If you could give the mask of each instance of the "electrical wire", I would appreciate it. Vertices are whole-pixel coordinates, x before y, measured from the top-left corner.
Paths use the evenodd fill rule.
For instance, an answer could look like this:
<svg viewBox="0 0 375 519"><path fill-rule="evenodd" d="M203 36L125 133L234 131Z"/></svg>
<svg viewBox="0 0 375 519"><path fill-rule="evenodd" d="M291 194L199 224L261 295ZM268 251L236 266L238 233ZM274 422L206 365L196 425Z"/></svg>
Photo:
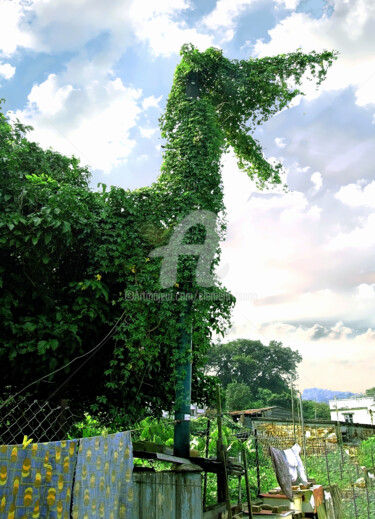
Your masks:
<svg viewBox="0 0 375 519"><path fill-rule="evenodd" d="M90 360L93 355L97 353L102 346L111 338L117 328L124 317L126 310L124 310L120 317L112 328L104 338L96 345L89 351L81 355L76 357L63 366L43 376L29 384L22 389L17 393L13 395L0 405L0 409L6 405L9 401L15 398L32 386L53 375L59 372L72 364L76 361L85 357L88 355L93 354L71 375L53 394L61 387L85 364Z"/></svg>

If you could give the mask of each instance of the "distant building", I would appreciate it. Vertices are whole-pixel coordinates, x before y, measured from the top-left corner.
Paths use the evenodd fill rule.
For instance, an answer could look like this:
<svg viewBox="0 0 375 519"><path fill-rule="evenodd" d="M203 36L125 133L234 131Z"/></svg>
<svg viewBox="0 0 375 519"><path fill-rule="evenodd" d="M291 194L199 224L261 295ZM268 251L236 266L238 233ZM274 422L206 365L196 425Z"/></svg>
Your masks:
<svg viewBox="0 0 375 519"><path fill-rule="evenodd" d="M329 404L331 417L331 420L349 423L352 423L374 425L375 399L373 396L368 396L364 397L354 397L342 399L329 400Z"/></svg>

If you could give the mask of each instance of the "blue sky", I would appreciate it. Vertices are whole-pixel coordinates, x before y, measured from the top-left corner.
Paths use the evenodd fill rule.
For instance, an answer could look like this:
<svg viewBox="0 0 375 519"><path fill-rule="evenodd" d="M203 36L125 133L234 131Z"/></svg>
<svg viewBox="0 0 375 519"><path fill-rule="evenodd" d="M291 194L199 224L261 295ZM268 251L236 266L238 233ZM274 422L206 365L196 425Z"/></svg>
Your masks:
<svg viewBox="0 0 375 519"><path fill-rule="evenodd" d="M166 102L181 44L191 42L203 50L209 46L220 47L229 58L259 57L297 50L337 50L341 53L318 92L308 80L304 85L306 96L265 124L256 134L268 157L283 161L290 193L261 192L238 170L233 154L225 155L222 169L229 224L219 272L224 284L239 298L233 316L234 325L224 340L242 337L261 340L266 344L274 338L300 351L304 359L299 372L300 389L316 386L340 390L362 391L373 386L375 330L375 184L373 153L374 147L375 81L375 5L372 0L189 0L110 0L0 0L0 96L6 99L5 108L35 129L31 137L42 145L77 156L92 169L94 188L99 181L132 189L155 182L162 161L158 121Z"/></svg>

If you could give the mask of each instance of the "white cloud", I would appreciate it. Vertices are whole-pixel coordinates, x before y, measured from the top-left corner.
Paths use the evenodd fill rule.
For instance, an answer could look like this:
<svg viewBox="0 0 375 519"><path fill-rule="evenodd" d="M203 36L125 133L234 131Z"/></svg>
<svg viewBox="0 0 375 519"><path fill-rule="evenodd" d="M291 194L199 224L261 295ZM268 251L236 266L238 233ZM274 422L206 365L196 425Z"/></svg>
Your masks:
<svg viewBox="0 0 375 519"><path fill-rule="evenodd" d="M158 108L159 108L159 104L163 96L162 95L157 98L156 97L152 95L152 96L147 97L143 100L142 104L142 108L145 110L146 110L151 107Z"/></svg>
<svg viewBox="0 0 375 519"><path fill-rule="evenodd" d="M310 192L311 195L315 195L321 188L323 184L322 176L320 172L314 172L310 177L312 182L314 186Z"/></svg>
<svg viewBox="0 0 375 519"><path fill-rule="evenodd" d="M168 56L178 53L182 44L191 42L203 50L212 45L214 37L200 32L194 27L190 27L182 20L176 21L177 16L191 7L186 0L161 0L157 3L146 0L111 0L110 10L107 4L101 0L30 0L27 4L19 0L2 0L0 14L0 47L6 55L12 54L18 46L30 47L37 51L54 53L68 51L77 51L83 53L85 44L93 41L98 37L104 38L105 42L98 60L111 64L120 57L129 45L134 43L134 37L149 44L154 56Z"/></svg>
<svg viewBox="0 0 375 519"><path fill-rule="evenodd" d="M51 146L58 151L68 155L73 154L81 158L82 162L89 165L95 169L100 169L107 173L114 167L126 159L136 142L129 138L129 130L136 125L137 119L141 111L138 101L142 91L124 86L120 78L112 80L93 81L83 86L78 84L74 85L68 83L66 77L61 77L51 74L45 82L33 87L28 97L28 104L25 110L16 112L16 116L26 123L31 124L35 129L30 136L44 147Z"/></svg>
<svg viewBox="0 0 375 519"><path fill-rule="evenodd" d="M280 138L276 136L275 141L276 146L282 149L286 147L287 145L286 139L283 137Z"/></svg>
<svg viewBox="0 0 375 519"><path fill-rule="evenodd" d="M334 64L320 90L337 90L351 86L355 88L357 104L363 106L375 102L375 56L373 51L375 40L374 24L375 20L375 5L373 0L335 0L333 12L331 16L324 14L321 18L317 19L305 13L293 13L282 21L269 32L270 42L258 40L255 46L255 55L259 56L274 55L287 52L292 52L300 47L305 53L313 50L320 51L337 49L340 53L339 58ZM313 86L304 85L304 90L311 99L318 95Z"/></svg>
<svg viewBox="0 0 375 519"><path fill-rule="evenodd" d="M32 0L26 10L29 17L33 37L32 46L35 50L47 52L57 52L81 50L86 43L98 36L107 33L110 37L109 51L114 51L116 46L120 45L124 50L124 44L129 38L129 22L128 11L132 0L111 0L110 10L106 3L99 0L56 0L52 2L48 0Z"/></svg>
<svg viewBox="0 0 375 519"><path fill-rule="evenodd" d="M375 227L375 212L367 217L360 218L359 224L354 229L347 232L340 232L329 242L328 248L332 250L357 249L367 249L375 245L375 235L374 231Z"/></svg>
<svg viewBox="0 0 375 519"><path fill-rule="evenodd" d="M225 29L224 40L228 41L233 38L234 34L235 34L233 30L235 28L238 17L252 6L259 2L259 0L218 0L215 7L212 12L207 15L203 20L203 24L211 30L215 31Z"/></svg>
<svg viewBox="0 0 375 519"><path fill-rule="evenodd" d="M158 130L158 128L143 128L141 127L139 128L141 136L145 138L152 138L152 137Z"/></svg>
<svg viewBox="0 0 375 519"><path fill-rule="evenodd" d="M0 0L0 55L7 56L11 56L16 51L17 47L31 47L31 37L29 33L19 27L23 17L24 11L21 0Z"/></svg>
<svg viewBox="0 0 375 519"><path fill-rule="evenodd" d="M0 76L2 76L6 79L10 79L14 76L16 68L8 63L3 64L0 60Z"/></svg>
<svg viewBox="0 0 375 519"><path fill-rule="evenodd" d="M149 0L135 0L132 4L129 13L134 33L139 40L148 42L151 50L154 56L163 56L167 57L178 53L182 45L186 43L191 43L198 47L201 51L213 45L213 36L200 32L195 28L189 28L185 21L175 21L176 15L190 7L188 3L184 0L163 0L162 2L150 3Z"/></svg>
<svg viewBox="0 0 375 519"><path fill-rule="evenodd" d="M371 284L363 283L357 287L355 295L355 299L359 301L360 302L365 302L368 304L369 301L375 302L375 284Z"/></svg>
<svg viewBox="0 0 375 519"><path fill-rule="evenodd" d="M284 8L290 10L294 10L298 7L299 3L300 0L275 0L276 3L278 7Z"/></svg>
<svg viewBox="0 0 375 519"><path fill-rule="evenodd" d="M368 207L375 208L375 181L368 184L362 188L362 181L359 181L355 184L352 183L341 187L339 191L334 196L343 203L352 207Z"/></svg>

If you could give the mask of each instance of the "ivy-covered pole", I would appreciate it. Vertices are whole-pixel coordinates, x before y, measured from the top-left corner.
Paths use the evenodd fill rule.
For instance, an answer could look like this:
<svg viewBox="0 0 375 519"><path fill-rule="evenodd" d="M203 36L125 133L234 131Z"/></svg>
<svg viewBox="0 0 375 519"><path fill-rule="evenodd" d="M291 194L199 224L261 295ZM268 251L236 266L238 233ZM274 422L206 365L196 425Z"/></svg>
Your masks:
<svg viewBox="0 0 375 519"><path fill-rule="evenodd" d="M180 322L181 326L181 334L179 346L179 353L183 362L177 367L178 381L176 387L175 420L174 435L174 454L179 457L188 458L190 454L190 425L191 403L191 391L192 369L191 353L192 351L192 337L191 328L186 331L186 316L182 315Z"/></svg>
<svg viewBox="0 0 375 519"><path fill-rule="evenodd" d="M160 120L161 134L165 141L161 171L157 184L155 208L158 215L154 222L170 237L187 216L195 212L210 213L216 216L215 227L220 240L224 238L226 226L220 163L222 153L232 147L239 165L260 188L283 184L281 164L273 165L266 160L261 146L251 135L258 126L289 105L294 98L302 93L299 88L304 74L310 72L320 85L336 55L330 52L304 54L299 51L281 56L244 60L227 60L219 49L210 48L201 53L193 45L184 45L181 50L182 62L177 66L171 91L168 97L166 109ZM189 455L189 421L185 415L190 415L190 387L191 359L193 360L193 379L199 384L199 371L202 367L202 360L211 342L213 333L222 333L221 321L230 321L230 312L235 300L232 296L219 304L214 295L224 290L216 279L212 286L199 283L196 274L198 266L211 275L220 261L220 246L216 245L216 256L203 262L191 253L177 252L174 259L179 255L177 280L174 284L179 293L198 294L192 313L181 301L165 314L169 318L176 316L174 322L169 321L173 343L169 351L172 383L176 381L175 406L176 425L175 432L175 454ZM179 245L200 245L206 241L208 235L206 226L197 221L188 231ZM191 321L193 325L193 342L187 334ZM144 192L149 212L149 201L155 199ZM163 244L159 251L164 258L167 248ZM202 388L192 387L198 398ZM204 307L205 314L197 312ZM158 213L162 206L163 214Z"/></svg>
<svg viewBox="0 0 375 519"><path fill-rule="evenodd" d="M190 456L190 429L191 407L192 360L192 330L191 325L187 324L192 305L191 301L188 301L186 313L183 313L180 320L181 334L179 345L179 358L181 362L177 367L178 381L176 387L175 417L174 440L174 455L187 458ZM187 77L186 94L187 98L197 99L199 96L198 73L191 72Z"/></svg>

